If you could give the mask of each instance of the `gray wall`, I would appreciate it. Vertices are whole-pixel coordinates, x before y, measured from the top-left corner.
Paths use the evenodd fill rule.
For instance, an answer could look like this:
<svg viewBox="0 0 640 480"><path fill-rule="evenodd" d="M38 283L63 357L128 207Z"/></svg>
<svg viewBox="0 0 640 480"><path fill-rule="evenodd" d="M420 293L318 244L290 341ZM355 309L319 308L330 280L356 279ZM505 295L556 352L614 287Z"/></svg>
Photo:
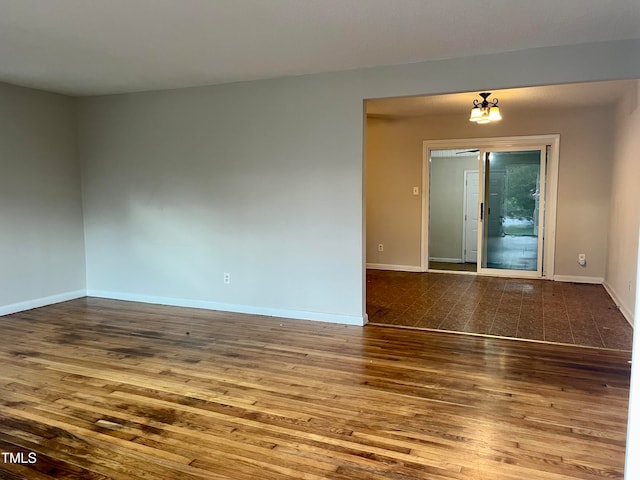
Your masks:
<svg viewBox="0 0 640 480"><path fill-rule="evenodd" d="M362 230L360 218L362 207L362 99L352 97L328 77L324 79L306 78L86 99L82 100L80 115L80 152L84 169L84 199L87 251L87 279L89 294L203 306L232 310L362 323ZM223 273L231 274L231 284L223 285ZM343 122L353 127L345 130Z"/></svg>
<svg viewBox="0 0 640 480"><path fill-rule="evenodd" d="M67 97L4 84L0 84L0 315L78 296L84 296L85 274L83 232L79 169L76 152L76 134L75 101Z"/></svg>

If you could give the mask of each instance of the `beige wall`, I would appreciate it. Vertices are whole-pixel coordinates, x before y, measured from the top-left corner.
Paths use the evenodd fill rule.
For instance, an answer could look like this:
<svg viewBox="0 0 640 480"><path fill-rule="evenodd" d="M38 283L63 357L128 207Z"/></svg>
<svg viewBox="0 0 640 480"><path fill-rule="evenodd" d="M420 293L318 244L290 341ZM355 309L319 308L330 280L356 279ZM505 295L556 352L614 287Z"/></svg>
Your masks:
<svg viewBox="0 0 640 480"><path fill-rule="evenodd" d="M84 247L79 168L76 151L76 121L74 100L68 97L0 83L0 315L84 295L85 283Z"/></svg>
<svg viewBox="0 0 640 480"><path fill-rule="evenodd" d="M366 163L366 213L367 236L366 253L367 263L403 266L419 266L420 244L414 240L420 237L421 225L415 220L420 218L421 206L421 196L412 195L412 188L417 185L422 191L421 168L420 162L415 162L414 156L407 152L415 141L414 132L406 128L403 122L370 119L367 123ZM384 244L384 252L378 252L377 244Z"/></svg>
<svg viewBox="0 0 640 480"><path fill-rule="evenodd" d="M612 180L608 254L605 285L620 306L622 311L630 321L633 317L634 308L636 300L636 267L638 260L638 232L640 224L640 81L635 88L624 97L617 108L615 146L612 167Z"/></svg>
<svg viewBox="0 0 640 480"><path fill-rule="evenodd" d="M397 192L406 190L410 185L420 181L423 140L553 134L560 134L560 151L557 220L555 275L588 277L598 279L604 279L607 248L607 227L609 223L609 202L614 130L614 109L554 109L525 112L510 111L504 104L503 121L487 125L476 125L459 116L447 116L412 118L392 121L370 120L367 125L378 125L368 131L367 182L367 219L372 221L367 226L367 252L373 252L373 243L381 239L395 246L383 260L367 256L367 262L420 266L420 211L414 206L415 198L400 198ZM388 179L385 189L379 189L378 184L369 181L369 177L377 178L382 175ZM375 205L395 205L396 215L390 210L379 216ZM581 267L577 262L577 253L587 254L587 267ZM395 172L403 168L408 169L403 174ZM379 144L385 146L380 155ZM385 222L392 217L395 223ZM374 238L369 239L370 228Z"/></svg>

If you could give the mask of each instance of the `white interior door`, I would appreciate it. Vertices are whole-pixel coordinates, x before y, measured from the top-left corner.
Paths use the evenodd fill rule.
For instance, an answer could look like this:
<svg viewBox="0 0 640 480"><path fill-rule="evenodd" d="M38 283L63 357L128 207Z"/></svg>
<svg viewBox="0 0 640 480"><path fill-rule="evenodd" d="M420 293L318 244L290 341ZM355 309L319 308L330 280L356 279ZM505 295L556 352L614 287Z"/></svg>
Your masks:
<svg viewBox="0 0 640 480"><path fill-rule="evenodd" d="M463 231L464 235L463 250L463 261L466 263L477 263L478 231L478 216L479 194L479 171L465 170L464 175L465 188L464 203L464 216Z"/></svg>

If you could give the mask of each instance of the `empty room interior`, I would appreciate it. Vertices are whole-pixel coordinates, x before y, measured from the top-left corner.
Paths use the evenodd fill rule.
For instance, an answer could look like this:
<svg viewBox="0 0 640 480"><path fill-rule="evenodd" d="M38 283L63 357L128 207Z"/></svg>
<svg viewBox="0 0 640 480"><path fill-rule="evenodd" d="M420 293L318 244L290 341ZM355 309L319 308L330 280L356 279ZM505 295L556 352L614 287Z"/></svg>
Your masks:
<svg viewBox="0 0 640 480"><path fill-rule="evenodd" d="M0 479L22 479L294 479L587 480L640 478L637 373L640 350L633 326L638 317L640 212L640 6L632 1L573 0L518 7L502 0L479 12L471 2L263 2L247 0L185 3L168 0L94 4L65 0L43 4L0 1ZM499 15L501 29L487 29Z"/></svg>

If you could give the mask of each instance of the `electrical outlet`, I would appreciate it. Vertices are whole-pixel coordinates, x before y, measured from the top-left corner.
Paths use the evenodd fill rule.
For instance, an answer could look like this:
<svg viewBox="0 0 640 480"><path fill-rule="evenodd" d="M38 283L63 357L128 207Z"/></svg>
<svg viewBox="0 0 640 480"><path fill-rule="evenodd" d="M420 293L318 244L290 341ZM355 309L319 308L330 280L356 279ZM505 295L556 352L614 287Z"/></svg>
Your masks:
<svg viewBox="0 0 640 480"><path fill-rule="evenodd" d="M578 255L578 263L582 266L586 266L586 254L582 253L581 253L579 254Z"/></svg>
<svg viewBox="0 0 640 480"><path fill-rule="evenodd" d="M226 284L231 284L230 273L224 273L223 276L223 283Z"/></svg>
<svg viewBox="0 0 640 480"><path fill-rule="evenodd" d="M418 196L419 194L419 188L418 186L414 186L412 190L412 194L415 196Z"/></svg>
<svg viewBox="0 0 640 480"><path fill-rule="evenodd" d="M379 243L381 244L378 244L378 252L382 252L384 251L384 247L383 244Z"/></svg>

